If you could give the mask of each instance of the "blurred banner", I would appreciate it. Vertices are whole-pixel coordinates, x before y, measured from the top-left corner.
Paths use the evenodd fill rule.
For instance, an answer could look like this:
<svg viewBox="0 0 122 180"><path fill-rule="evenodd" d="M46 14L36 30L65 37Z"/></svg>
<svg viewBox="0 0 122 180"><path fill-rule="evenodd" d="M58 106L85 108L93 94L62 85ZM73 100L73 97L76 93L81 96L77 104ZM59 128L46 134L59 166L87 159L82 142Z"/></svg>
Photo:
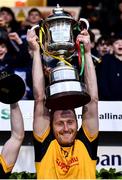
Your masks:
<svg viewBox="0 0 122 180"><path fill-rule="evenodd" d="M15 5L16 0L2 0L4 1L0 0L0 7L5 6L10 7L14 7Z"/></svg>
<svg viewBox="0 0 122 180"><path fill-rule="evenodd" d="M100 170L102 168L108 169L109 171L109 168L116 168L116 171L121 171L122 169L122 147L120 146L114 147L116 146L99 146L98 149L98 157L97 170ZM13 172L20 172L24 171L33 173L35 172L34 155L34 150L33 146L22 146L20 150L20 152L16 163L14 167ZM0 148L0 152L2 148L2 146L1 145Z"/></svg>
<svg viewBox="0 0 122 180"><path fill-rule="evenodd" d="M26 0L26 6L46 6L47 4L47 0Z"/></svg>
<svg viewBox="0 0 122 180"><path fill-rule="evenodd" d="M32 6L46 6L47 4L47 0L3 0L5 1L0 0L0 6L15 7L16 6L17 7Z"/></svg>
<svg viewBox="0 0 122 180"><path fill-rule="evenodd" d="M21 19L24 20L27 16L28 12L32 7L33 9L32 5L31 7L16 7L12 8L13 12L14 12L17 19L17 20L21 20ZM80 12L81 8L82 7L61 7L63 8L70 13L71 13L72 16L77 20L79 17ZM38 6L36 6L37 10L38 8L42 14L44 18L48 16L52 13L52 11L55 7ZM20 19L20 14L22 16ZM24 19L21 18L23 17Z"/></svg>
<svg viewBox="0 0 122 180"><path fill-rule="evenodd" d="M100 103L99 101L99 115L100 131L122 131L122 102L105 102L101 101ZM26 131L31 131L32 129L33 116L34 102L30 100L28 101L24 100L19 102L22 112L24 119L25 132ZM9 131L10 129L10 112L9 105L8 105L1 103L0 104L0 130L3 131ZM80 128L82 121L82 108L77 108L76 111L76 113L78 121L78 125Z"/></svg>

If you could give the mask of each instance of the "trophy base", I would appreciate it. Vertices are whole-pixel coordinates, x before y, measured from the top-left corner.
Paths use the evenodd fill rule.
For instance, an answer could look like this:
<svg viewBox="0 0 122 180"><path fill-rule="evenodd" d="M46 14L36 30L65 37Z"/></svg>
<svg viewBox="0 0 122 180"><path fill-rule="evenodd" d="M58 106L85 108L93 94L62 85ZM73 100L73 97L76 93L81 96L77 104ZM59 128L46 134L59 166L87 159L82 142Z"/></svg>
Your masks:
<svg viewBox="0 0 122 180"><path fill-rule="evenodd" d="M85 91L80 92L76 92L73 91L69 92L63 92L56 94L55 94L51 96L47 97L46 102L46 107L49 109L59 110L68 109L72 109L77 108L89 103L91 99L88 93L84 92Z"/></svg>

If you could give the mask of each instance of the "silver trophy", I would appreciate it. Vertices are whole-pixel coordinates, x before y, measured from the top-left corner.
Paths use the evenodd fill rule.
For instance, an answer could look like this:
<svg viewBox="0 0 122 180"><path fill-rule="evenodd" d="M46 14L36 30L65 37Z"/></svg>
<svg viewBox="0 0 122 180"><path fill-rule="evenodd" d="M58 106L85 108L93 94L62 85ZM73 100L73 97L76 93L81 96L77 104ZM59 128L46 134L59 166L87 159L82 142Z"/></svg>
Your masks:
<svg viewBox="0 0 122 180"><path fill-rule="evenodd" d="M46 106L50 109L59 109L76 108L82 106L86 104L90 101L90 97L88 93L87 92L85 84L79 80L79 75L77 69L74 68L70 63L72 57L76 51L75 39L74 37L73 30L78 24L82 24L88 27L89 26L88 22L84 19L80 19L79 23L67 12L62 8L58 5L57 6L57 7L53 9L53 13L44 20L41 24L44 30L45 36L45 40L43 45L44 49L44 52L48 52L49 55L55 58L57 58L58 56L59 61L56 67L52 69L52 71L50 75L49 76L49 84L46 88Z"/></svg>

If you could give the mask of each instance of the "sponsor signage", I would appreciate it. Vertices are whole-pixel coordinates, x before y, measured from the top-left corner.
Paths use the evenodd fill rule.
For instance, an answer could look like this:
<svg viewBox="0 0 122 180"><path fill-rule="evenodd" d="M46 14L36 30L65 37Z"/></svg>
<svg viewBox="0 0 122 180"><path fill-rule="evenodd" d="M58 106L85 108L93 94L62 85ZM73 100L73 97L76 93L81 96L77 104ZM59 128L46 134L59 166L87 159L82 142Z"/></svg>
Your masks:
<svg viewBox="0 0 122 180"><path fill-rule="evenodd" d="M122 169L122 147L120 146L99 146L98 149L98 157L97 166L97 170L101 170L99 169L103 168L107 169L112 168L116 168L117 171L121 171Z"/></svg>
<svg viewBox="0 0 122 180"><path fill-rule="evenodd" d="M122 131L122 102L104 102L100 101L99 104L99 123L100 131ZM32 130L33 114L33 110L34 102L29 100L29 101L24 100L19 102L21 110L23 115L24 121L25 130L30 131ZM0 104L0 130L2 131L6 131L10 130L10 110L9 105L8 105L1 103ZM82 108L77 108L76 111L78 122L79 128L82 122Z"/></svg>
<svg viewBox="0 0 122 180"><path fill-rule="evenodd" d="M99 119L100 127L100 131L122 131L122 104L121 100L120 102L101 102L103 101L99 102Z"/></svg>
<svg viewBox="0 0 122 180"><path fill-rule="evenodd" d="M99 101L98 107L99 117L99 125L100 131L122 131L122 101L118 102L120 101L115 102L114 100L114 102L110 101L112 102L104 101ZM77 108L76 111L78 122L80 126L82 119L82 110L81 108Z"/></svg>
<svg viewBox="0 0 122 180"><path fill-rule="evenodd" d="M25 131L30 131L32 130L33 114L34 101L28 100L30 101L27 101L23 100L25 101L20 101L19 103L22 113L24 121L24 125ZM10 106L2 103L0 103L0 131L9 131L10 129Z"/></svg>

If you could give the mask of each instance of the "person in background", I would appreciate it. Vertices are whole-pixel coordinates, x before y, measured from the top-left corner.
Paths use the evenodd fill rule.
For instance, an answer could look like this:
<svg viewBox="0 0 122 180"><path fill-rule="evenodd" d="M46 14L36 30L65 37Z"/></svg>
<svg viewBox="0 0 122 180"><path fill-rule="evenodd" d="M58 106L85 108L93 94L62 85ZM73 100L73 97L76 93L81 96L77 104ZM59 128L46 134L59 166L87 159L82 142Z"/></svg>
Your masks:
<svg viewBox="0 0 122 180"><path fill-rule="evenodd" d="M2 18L5 22L5 26L8 32L17 32L18 33L21 27L21 24L17 21L14 13L11 8L7 7L1 7L0 10L0 18Z"/></svg>
<svg viewBox="0 0 122 180"><path fill-rule="evenodd" d="M76 119L76 115L74 109L69 109L69 107L65 110L61 109L57 110L51 109L47 109L45 105L45 86L43 70L43 66L40 57L40 48L38 42L37 43L38 38L34 30L28 30L27 35L27 40L31 49L33 50L33 60L32 73L33 81L34 105L34 114L33 131L34 137L35 159L35 163L37 175L38 180L39 179L95 179L96 169L97 150L98 142L98 103L97 82L93 62L91 56L91 50L90 37L87 30L83 29L77 37L77 42L79 41L84 44L86 64L85 62L85 82L89 93L91 97L91 101L83 107L82 121L82 125L78 131L78 124Z"/></svg>
<svg viewBox="0 0 122 180"><path fill-rule="evenodd" d="M108 101L121 101L122 99L122 85L121 87L122 81L122 34L117 34L112 37L112 49L113 53L111 54L105 54L107 55L103 56L102 61L96 69L98 85L99 99L99 100Z"/></svg>
<svg viewBox="0 0 122 180"><path fill-rule="evenodd" d="M95 48L96 47L97 52L96 56L100 58L101 58L106 54L112 53L111 38L110 36L103 35L97 40L96 44Z"/></svg>
<svg viewBox="0 0 122 180"><path fill-rule="evenodd" d="M43 18L43 16L39 9L37 8L32 8L28 11L27 18L26 17L25 21L22 22L21 27L21 31L19 33L20 36L23 41L26 41L26 38L27 30L36 25L38 25ZM38 34L39 32L38 33L39 29L35 30L37 31Z"/></svg>
<svg viewBox="0 0 122 180"><path fill-rule="evenodd" d="M41 19L43 19L42 13L41 13L39 9L35 8L31 8L28 12L28 15L26 20L27 20L29 26L33 27L33 26L38 24L39 23Z"/></svg>
<svg viewBox="0 0 122 180"><path fill-rule="evenodd" d="M23 119L18 103L13 103L15 104L10 104L10 109L11 131L11 136L4 145L0 154L0 179L8 179L11 173L17 159L19 152L21 146L24 138L24 128Z"/></svg>
<svg viewBox="0 0 122 180"><path fill-rule="evenodd" d="M5 28L0 27L0 68L2 71L2 68L6 67L10 68L13 73L15 73L19 75L24 81L26 86L26 89L24 97L21 99L29 99L29 100L33 99L32 86L31 70L32 64L32 60L28 52L28 48L27 47L23 42L19 36L16 32L8 33Z"/></svg>
<svg viewBox="0 0 122 180"><path fill-rule="evenodd" d="M102 57L105 55L110 53L111 55L112 51L111 38L109 36L103 35L102 36L98 38L97 42L95 44L94 48L92 50L92 54L95 64L95 66L99 66L99 65L102 61Z"/></svg>

